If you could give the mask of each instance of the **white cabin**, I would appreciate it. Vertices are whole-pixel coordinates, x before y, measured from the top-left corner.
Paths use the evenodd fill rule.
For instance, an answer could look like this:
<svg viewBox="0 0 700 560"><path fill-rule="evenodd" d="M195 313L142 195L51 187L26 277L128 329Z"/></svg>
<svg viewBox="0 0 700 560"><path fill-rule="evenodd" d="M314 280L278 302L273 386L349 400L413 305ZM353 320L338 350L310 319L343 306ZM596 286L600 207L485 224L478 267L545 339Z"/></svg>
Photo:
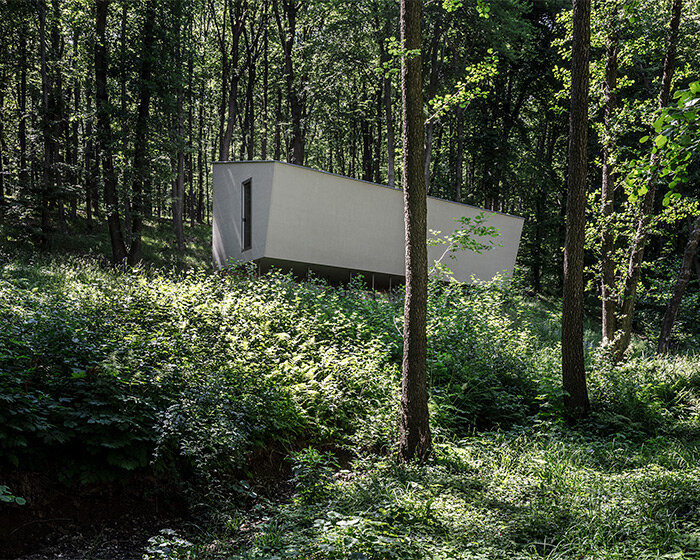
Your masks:
<svg viewBox="0 0 700 560"><path fill-rule="evenodd" d="M309 273L341 282L361 273L373 287L386 288L405 280L403 195L402 190L277 161L246 161L241 162L216 162L213 167L213 263L217 270L235 263L255 262L263 273L274 267L305 278ZM455 260L445 257L442 262L452 270L458 281L489 280L498 275L511 276L515 264L524 218L485 210L464 204L427 197L428 229L440 231L442 236L451 234L460 227L456 220L463 216L473 217L485 211L488 225L498 228L497 246L480 254L470 251L455 252ZM446 245L428 247L429 266L443 255Z"/></svg>

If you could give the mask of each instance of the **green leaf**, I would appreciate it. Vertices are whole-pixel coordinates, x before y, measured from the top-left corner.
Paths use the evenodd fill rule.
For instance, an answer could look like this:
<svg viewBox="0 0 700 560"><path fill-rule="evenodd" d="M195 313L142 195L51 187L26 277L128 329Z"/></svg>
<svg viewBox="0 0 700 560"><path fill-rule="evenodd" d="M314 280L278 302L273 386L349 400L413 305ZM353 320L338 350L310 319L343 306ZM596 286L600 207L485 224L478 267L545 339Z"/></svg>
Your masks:
<svg viewBox="0 0 700 560"><path fill-rule="evenodd" d="M649 136L647 135L640 138L639 142L642 144L648 141L649 140Z"/></svg>
<svg viewBox="0 0 700 560"><path fill-rule="evenodd" d="M654 140L654 142L658 148L662 148L667 142L668 138L662 134L659 134Z"/></svg>

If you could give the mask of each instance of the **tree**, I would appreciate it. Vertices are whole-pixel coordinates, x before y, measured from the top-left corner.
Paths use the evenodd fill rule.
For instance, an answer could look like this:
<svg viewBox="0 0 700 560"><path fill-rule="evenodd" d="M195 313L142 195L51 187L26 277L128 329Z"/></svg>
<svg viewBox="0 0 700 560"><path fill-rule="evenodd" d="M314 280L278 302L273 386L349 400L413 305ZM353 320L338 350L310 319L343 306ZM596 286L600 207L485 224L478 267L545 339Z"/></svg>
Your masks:
<svg viewBox="0 0 700 560"><path fill-rule="evenodd" d="M620 6L616 0L612 6L612 13L609 19L608 34L606 38L605 75L605 99L602 162L601 203L601 211L603 223L601 230L601 269L602 336L604 344L612 343L616 328L616 301L613 295L615 280L615 264L612 254L614 250L614 237L609 222L614 212L614 176L613 153L615 149L615 138L613 130L613 121L617 106L618 44L618 25Z"/></svg>
<svg viewBox="0 0 700 560"><path fill-rule="evenodd" d="M564 402L568 412L575 417L587 416L590 406L587 392L583 348L583 270L584 258L587 157L590 32L590 0L573 0L573 32L568 166L568 183L562 317L562 373L565 396Z"/></svg>
<svg viewBox="0 0 700 560"><path fill-rule="evenodd" d="M660 154L654 151L651 156L650 171L647 176L645 191L641 198L641 206L634 237L632 241L622 298L621 313L619 324L619 332L616 336L615 353L617 359L621 359L629 346L632 328L638 283L640 278L645 249L649 233L650 224L654 209L656 189L659 173ZM671 87L675 66L682 4L682 0L674 0L673 4L662 77L661 87L658 102L659 110L663 110L669 103Z"/></svg>
<svg viewBox="0 0 700 560"><path fill-rule="evenodd" d="M94 59L98 139L98 150L101 154L104 188L104 200L112 249L113 259L116 263L122 263L127 257L127 252L122 231L117 190L117 178L114 168L112 148L112 136L109 100L107 87L108 65L108 43L106 36L107 17L111 0L96 0L95 6L96 38L94 50Z"/></svg>
<svg viewBox="0 0 700 560"><path fill-rule="evenodd" d="M427 206L424 175L424 125L422 87L421 26L421 0L401 0L400 26L401 30L402 65L403 143L403 177L405 236L406 290L404 312L404 342L402 374L400 458L404 461L425 460L431 452L431 437L427 399L427 342L426 327L427 305Z"/></svg>
<svg viewBox="0 0 700 560"><path fill-rule="evenodd" d="M155 12L153 0L146 0L145 17L143 25L139 78L138 86L139 94L134 146L134 179L132 189L132 242L128 258L129 264L135 264L141 261L143 216L145 207L144 200L144 185L148 173L146 157L147 156L149 127L148 123L150 106L151 90L151 72L152 62L151 58L154 39L153 22L155 18Z"/></svg>

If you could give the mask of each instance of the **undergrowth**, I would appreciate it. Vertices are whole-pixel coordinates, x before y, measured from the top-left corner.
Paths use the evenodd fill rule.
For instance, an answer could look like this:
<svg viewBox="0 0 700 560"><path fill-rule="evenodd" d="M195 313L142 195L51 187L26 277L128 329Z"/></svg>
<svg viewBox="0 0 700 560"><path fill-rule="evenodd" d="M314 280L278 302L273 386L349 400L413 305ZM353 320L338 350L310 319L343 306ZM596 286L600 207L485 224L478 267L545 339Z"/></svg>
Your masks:
<svg viewBox="0 0 700 560"><path fill-rule="evenodd" d="M555 305L522 296L516 285L495 284L473 286L433 283L430 287L428 320L430 409L436 447L433 459L424 467L395 465L402 340L402 295L365 292L361 282L332 288L318 280L300 283L279 273L260 277L242 267L220 274L159 269L116 269L85 257L30 257L1 253L0 266L0 468L27 471L47 468L66 485L128 478L132 472L145 472L175 482L210 529L190 541L170 531L153 538L150 557L189 558L691 558L700 556L699 434L700 362L696 356L656 358L639 351L617 366L600 349L592 327L585 332L586 360L594 412L590 419L572 427L563 423L559 354L559 311ZM260 485L252 457L264 449L288 456L290 493L276 498Z"/></svg>

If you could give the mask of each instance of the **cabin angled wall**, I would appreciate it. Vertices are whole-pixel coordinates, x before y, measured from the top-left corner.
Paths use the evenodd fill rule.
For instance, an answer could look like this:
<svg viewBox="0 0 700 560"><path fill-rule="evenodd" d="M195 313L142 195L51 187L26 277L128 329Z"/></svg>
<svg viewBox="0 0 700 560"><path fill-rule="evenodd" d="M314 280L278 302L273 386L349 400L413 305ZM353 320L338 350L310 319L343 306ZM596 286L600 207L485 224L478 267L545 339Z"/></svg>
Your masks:
<svg viewBox="0 0 700 560"><path fill-rule="evenodd" d="M274 167L263 162L242 162L233 164L228 162L216 162L213 167L213 224L212 239L213 261L214 267L218 269L237 262L247 262L264 257L268 223L268 213L273 180ZM250 248L244 250L244 185L247 181L250 185L250 214L247 218L250 222Z"/></svg>
<svg viewBox="0 0 700 560"><path fill-rule="evenodd" d="M307 271L323 274L323 270L332 270L335 275L359 273L397 278L405 276L404 252L403 194L400 190L285 163L269 162L223 162L214 165L214 223L213 240L214 264L218 268L234 262L257 261L260 265L285 266L299 275ZM440 231L440 237L451 234L460 226L457 219L463 216L474 217L483 212L487 217L486 225L497 227L500 233L493 248L480 254L469 251L455 252L455 260L445 256L441 261L453 271L455 279L462 281L489 280L498 274L512 275L524 219L519 217L486 211L479 208L428 197L428 229ZM252 206L252 234L250 250L242 251L242 184L251 180ZM446 245L428 247L429 267L444 254Z"/></svg>

